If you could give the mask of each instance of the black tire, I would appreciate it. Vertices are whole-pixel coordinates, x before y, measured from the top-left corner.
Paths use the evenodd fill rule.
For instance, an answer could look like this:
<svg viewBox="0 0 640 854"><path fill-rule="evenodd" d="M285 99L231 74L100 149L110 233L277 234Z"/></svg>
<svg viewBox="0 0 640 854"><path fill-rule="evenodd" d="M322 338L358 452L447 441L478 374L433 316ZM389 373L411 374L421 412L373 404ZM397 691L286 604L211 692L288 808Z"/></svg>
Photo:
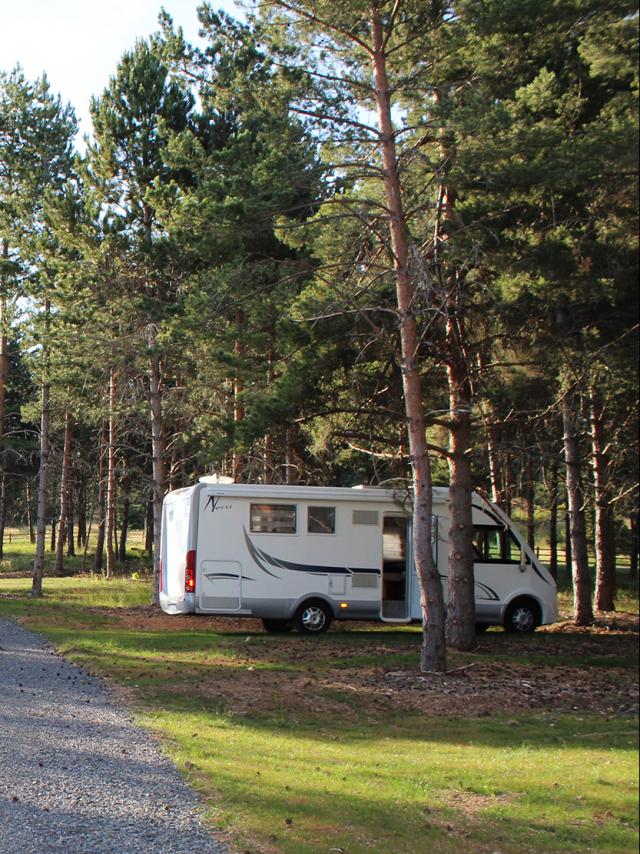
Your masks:
<svg viewBox="0 0 640 854"><path fill-rule="evenodd" d="M263 618L262 620L263 626L266 632L271 633L285 634L291 632L293 627L290 621L282 619Z"/></svg>
<svg viewBox="0 0 640 854"><path fill-rule="evenodd" d="M535 600L528 598L519 598L510 603L505 613L503 624L505 631L516 634L524 634L533 632L541 623L541 613L539 605Z"/></svg>
<svg viewBox="0 0 640 854"><path fill-rule="evenodd" d="M304 603L298 608L294 617L294 624L297 630L300 634L311 635L319 635L327 631L333 619L332 612L327 604L319 600L312 600Z"/></svg>

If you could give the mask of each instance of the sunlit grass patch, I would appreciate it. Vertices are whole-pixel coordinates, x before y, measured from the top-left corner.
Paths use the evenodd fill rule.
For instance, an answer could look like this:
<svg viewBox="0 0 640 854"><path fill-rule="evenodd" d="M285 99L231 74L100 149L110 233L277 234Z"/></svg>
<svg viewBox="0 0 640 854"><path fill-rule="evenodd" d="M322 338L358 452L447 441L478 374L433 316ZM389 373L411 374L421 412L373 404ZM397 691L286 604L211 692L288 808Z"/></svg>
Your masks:
<svg viewBox="0 0 640 854"><path fill-rule="evenodd" d="M625 714L540 711L485 712L478 718L471 703L468 717L416 713L401 690L390 703L383 680L369 691L357 679L365 671L418 670L420 628L356 627L315 638L268 635L253 628L190 618L160 618L147 607L151 592L149 580L82 578L45 578L45 598L29 599L30 579L0 579L0 612L46 634L57 648L88 671L104 674L126 690L141 722L160 734L175 761L201 795L212 825L231 832L237 850L291 854L388 852L460 852L464 854L539 852L629 852L637 850L637 719ZM599 650L619 649L619 637L598 639L552 632L515 639L501 633L481 639L481 652L449 656L452 668L474 661L473 673L491 663L495 673L516 663L532 675L538 667L555 673L565 660L589 673L602 671L608 661L628 673L633 658L618 652L607 659ZM594 646L592 655L584 655L585 644Z"/></svg>

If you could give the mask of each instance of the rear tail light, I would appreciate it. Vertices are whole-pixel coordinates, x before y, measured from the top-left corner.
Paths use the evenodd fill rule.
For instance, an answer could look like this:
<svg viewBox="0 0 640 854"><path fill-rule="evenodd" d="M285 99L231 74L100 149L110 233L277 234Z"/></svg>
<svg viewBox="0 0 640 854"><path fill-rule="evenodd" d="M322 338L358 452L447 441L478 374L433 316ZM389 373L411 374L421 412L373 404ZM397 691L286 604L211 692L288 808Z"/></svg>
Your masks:
<svg viewBox="0 0 640 854"><path fill-rule="evenodd" d="M185 579L185 592L190 593L195 592L196 580L196 550L189 550L186 556Z"/></svg>
<svg viewBox="0 0 640 854"><path fill-rule="evenodd" d="M159 592L162 593L163 591L163 573L162 560L160 560L159 563Z"/></svg>

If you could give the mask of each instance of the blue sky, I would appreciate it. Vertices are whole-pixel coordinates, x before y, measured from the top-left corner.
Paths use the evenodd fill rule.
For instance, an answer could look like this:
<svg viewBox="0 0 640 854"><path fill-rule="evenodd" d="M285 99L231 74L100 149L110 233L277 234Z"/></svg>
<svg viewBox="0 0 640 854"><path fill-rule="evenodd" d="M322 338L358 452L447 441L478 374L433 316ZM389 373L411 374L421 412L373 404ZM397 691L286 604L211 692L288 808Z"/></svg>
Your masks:
<svg viewBox="0 0 640 854"><path fill-rule="evenodd" d="M130 48L138 37L145 37L158 29L157 21L160 8L164 7L172 16L176 25L182 26L188 39L196 40L198 28L196 10L200 0L86 0L0 0L0 70L9 71L18 63L22 65L28 78L36 78L46 71L53 90L74 106L82 134L90 132L88 108L91 95L101 94L124 51ZM225 9L238 17L242 15L232 0L212 0L212 7Z"/></svg>

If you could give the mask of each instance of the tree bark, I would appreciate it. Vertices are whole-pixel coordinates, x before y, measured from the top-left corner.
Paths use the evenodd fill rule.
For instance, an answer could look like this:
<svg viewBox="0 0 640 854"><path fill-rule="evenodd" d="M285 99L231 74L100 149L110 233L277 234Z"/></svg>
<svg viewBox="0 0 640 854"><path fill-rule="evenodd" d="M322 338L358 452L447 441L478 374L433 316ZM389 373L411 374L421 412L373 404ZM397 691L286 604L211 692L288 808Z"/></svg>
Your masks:
<svg viewBox="0 0 640 854"><path fill-rule="evenodd" d="M398 308L399 313L403 387L412 471L413 497L413 539L415 564L420 586L424 623L421 667L422 671L446 671L446 658L443 591L440 579L432 552L432 493L431 470L427 446L423 399L418 359L419 341L417 322L413 309L414 293L409 268L408 238L395 147L395 138L391 114L390 93L386 65L386 47L378 2L372 2L370 7L373 42L372 60L375 83L375 98L380 130L385 193L388 212Z"/></svg>
<svg viewBox="0 0 640 854"><path fill-rule="evenodd" d="M472 477L470 461L472 404L468 370L464 355L460 300L456 299L448 306L447 335L449 353L448 376L450 407L449 421L450 453L448 460L450 477L449 496L450 519L448 569L448 602L446 626L446 637L449 646L459 650L470 650L476 647L474 578L472 539L473 535L472 506ZM449 290L457 293L459 284L452 284Z"/></svg>
<svg viewBox="0 0 640 854"><path fill-rule="evenodd" d="M244 385L243 376L243 362L245 358L245 348L241 336L244 328L245 316L243 310L237 309L235 319L237 336L234 345L234 352L236 363L233 391L233 418L235 426L232 466L232 478L238 483L243 474L243 460L238 450L238 437L237 428L243 421L245 417L245 410L243 400Z"/></svg>
<svg viewBox="0 0 640 854"><path fill-rule="evenodd" d="M74 527L74 503L73 480L73 464L71 467L69 489L67 520L67 556L71 557L75 556Z"/></svg>
<svg viewBox="0 0 640 854"><path fill-rule="evenodd" d="M630 570L629 575L631 579L637 579L638 575L639 536L638 511L632 511L630 515L631 548L630 553Z"/></svg>
<svg viewBox="0 0 640 854"><path fill-rule="evenodd" d="M86 480L83 475L79 485L77 503L77 515L78 519L77 532L77 545L78 549L82 549L86 547L87 541L87 509L86 504L87 500L86 487Z"/></svg>
<svg viewBox="0 0 640 854"><path fill-rule="evenodd" d="M562 410L564 451L566 470L568 509L570 521L570 538L572 554L572 574L574 597L574 622L580 626L592 625L594 618L591 601L591 582L588 562L584 506L581 484L581 471L578 427L576 414L572 409L566 393L561 404Z"/></svg>
<svg viewBox="0 0 640 854"><path fill-rule="evenodd" d="M550 556L549 569L554 579L557 579L558 567L558 467L555 459L551 466L550 479L551 477L550 490L550 526L549 530L550 552Z"/></svg>
<svg viewBox="0 0 640 854"><path fill-rule="evenodd" d="M122 520L118 553L118 558L120 563L125 564L127 559L126 546L128 533L130 506L130 494L131 480L128 468L127 460L125 458L124 463L124 472L121 480L123 500L122 503Z"/></svg>
<svg viewBox="0 0 640 854"><path fill-rule="evenodd" d="M72 423L71 414L67 411L65 415L65 426L63 452L60 487L60 516L59 514L54 571L54 575L61 575L64 571L64 546L66 541L69 510L69 485L72 437Z"/></svg>
<svg viewBox="0 0 640 854"><path fill-rule="evenodd" d="M106 561L105 574L107 578L112 578L115 573L115 512L116 490L116 453L117 431L116 409L118 374L113 368L110 373L109 394L108 442L107 451L107 484L105 536L106 544Z"/></svg>
<svg viewBox="0 0 640 854"><path fill-rule="evenodd" d="M36 537L35 536L35 532L33 524L33 514L31 488L31 480L27 477L26 484L27 519L30 543L35 544Z"/></svg>
<svg viewBox="0 0 640 854"><path fill-rule="evenodd" d="M4 559L4 535L6 524L7 512L6 489L6 472L2 471L0 475L0 560Z"/></svg>
<svg viewBox="0 0 640 854"><path fill-rule="evenodd" d="M0 299L0 476L4 477L5 462L4 451L4 432L6 391L9 367L8 348L8 338L6 332L6 328L8 321L6 315L6 298L1 294ZM9 257L9 248L7 240L2 240L2 261L7 261ZM0 531L0 559L4 550L4 526Z"/></svg>
<svg viewBox="0 0 640 854"><path fill-rule="evenodd" d="M50 408L50 389L48 379L49 370L48 366L47 343L48 335L44 338L43 356L43 376L41 398L40 467L39 471L36 546L33 569L31 596L36 599L42 597L42 583L44 572L45 550L47 485L49 462L49 430ZM46 300L45 305L45 319L46 329L48 333L50 305Z"/></svg>
<svg viewBox="0 0 640 854"><path fill-rule="evenodd" d="M93 568L94 572L98 573L102 571L104 554L104 550L106 523L106 496L107 442L108 429L107 422L103 422L100 433L100 446L98 468L97 506L98 518L98 523L95 554Z"/></svg>
<svg viewBox="0 0 640 854"><path fill-rule="evenodd" d="M526 496L527 518L527 541L529 546L533 549L535 548L535 488L533 468L533 461L530 453L528 453L526 463L526 487L525 492Z"/></svg>
<svg viewBox="0 0 640 854"><path fill-rule="evenodd" d="M616 577L616 550L613 514L608 495L608 461L606 449L605 426L604 422L605 412L598 389L591 387L590 393L591 436L592 444L592 464L595 506L595 553L596 561L595 610L604 612L615 610Z"/></svg>
<svg viewBox="0 0 640 854"><path fill-rule="evenodd" d="M154 532L154 505L151 497L146 503L145 521L144 550L148 556L152 556L153 552Z"/></svg>
<svg viewBox="0 0 640 854"><path fill-rule="evenodd" d="M150 354L149 361L149 397L151 424L152 454L152 473L154 536L153 561L153 581L152 604L159 605L159 583L160 539L163 501L166 489L165 458L165 443L162 404L162 368L161 359L156 350L156 331L154 327L150 332L149 343Z"/></svg>

